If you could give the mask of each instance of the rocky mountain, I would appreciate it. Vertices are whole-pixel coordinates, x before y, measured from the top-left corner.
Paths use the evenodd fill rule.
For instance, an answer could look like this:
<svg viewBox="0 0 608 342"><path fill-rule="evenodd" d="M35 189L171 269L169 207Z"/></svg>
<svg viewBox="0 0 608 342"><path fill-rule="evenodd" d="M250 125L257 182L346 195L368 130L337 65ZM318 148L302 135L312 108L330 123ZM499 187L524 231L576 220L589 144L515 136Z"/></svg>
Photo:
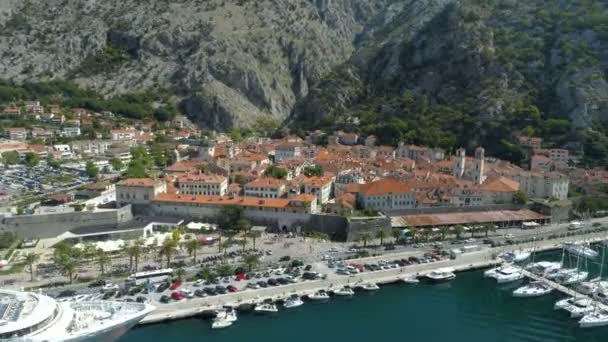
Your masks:
<svg viewBox="0 0 608 342"><path fill-rule="evenodd" d="M491 152L517 161L523 153L510 143L515 134L533 134L543 137L549 144L584 149L588 156L606 163L608 152L602 145L608 144L608 85L607 81L608 1L577 1L461 0L441 3L441 10L428 20L414 8L406 8L391 23L376 31L354 53L352 57L311 88L307 97L299 101L291 119L300 126L311 127L338 125L347 129L354 122L363 130L380 135L388 144L401 140L453 148L456 144L471 147L480 143L490 146Z"/></svg>
<svg viewBox="0 0 608 342"><path fill-rule="evenodd" d="M284 119L291 111L296 101L307 95L309 87L335 66L347 60L355 49L357 37L389 21L391 15L402 7L397 0L161 0L149 1L127 0L5 0L0 2L0 73L2 77L17 81L66 78L110 96L156 88L165 89L173 94L183 110L203 126L218 128L248 126L260 118Z"/></svg>
<svg viewBox="0 0 608 342"><path fill-rule="evenodd" d="M513 134L533 134L543 137L552 145L580 148L600 159L608 155L608 87L607 76L608 0L527 0L155 0L5 0L0 2L0 78L21 82L27 80L69 79L109 96L153 89L170 95L180 108L201 126L221 129L250 126L260 118L284 120L296 127L354 128L379 135L384 144L399 141L444 146L487 144L495 154L519 159L521 152L510 144Z"/></svg>

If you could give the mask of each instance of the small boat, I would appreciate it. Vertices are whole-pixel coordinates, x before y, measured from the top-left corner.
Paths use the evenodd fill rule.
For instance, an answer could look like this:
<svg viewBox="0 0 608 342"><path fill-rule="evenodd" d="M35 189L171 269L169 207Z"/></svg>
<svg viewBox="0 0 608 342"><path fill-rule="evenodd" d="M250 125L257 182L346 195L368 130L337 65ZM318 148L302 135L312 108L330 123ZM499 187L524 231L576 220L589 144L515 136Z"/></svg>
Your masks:
<svg viewBox="0 0 608 342"><path fill-rule="evenodd" d="M221 329L226 328L232 325L233 323L234 322L224 319L215 319L212 323L211 328L214 329Z"/></svg>
<svg viewBox="0 0 608 342"><path fill-rule="evenodd" d="M261 304L255 305L254 312L259 313L274 313L278 312L278 310L275 304L269 303L265 303Z"/></svg>
<svg viewBox="0 0 608 342"><path fill-rule="evenodd" d="M522 271L518 268L511 265L505 265L500 267L489 270L484 272L484 276L492 278L496 280L499 284L511 282L523 279L525 277Z"/></svg>
<svg viewBox="0 0 608 342"><path fill-rule="evenodd" d="M577 298L571 297L560 300L554 304L554 309L558 310L561 309L569 312L572 318L581 317L588 313L592 312L595 308L594 301L588 298Z"/></svg>
<svg viewBox="0 0 608 342"><path fill-rule="evenodd" d="M593 299L594 299L605 305L608 305L608 295L606 291L604 290L597 290L593 295Z"/></svg>
<svg viewBox="0 0 608 342"><path fill-rule="evenodd" d="M583 294L587 295L591 295L599 291L608 290L608 281L602 281L598 278L595 279L587 282L583 282L578 285L576 290Z"/></svg>
<svg viewBox="0 0 608 342"><path fill-rule="evenodd" d="M453 273L453 269L447 268L443 269L440 269L434 270L424 276L434 282L442 282L451 280L455 278L457 276Z"/></svg>
<svg viewBox="0 0 608 342"><path fill-rule="evenodd" d="M585 315L579 322L579 326L582 328L586 328L604 326L608 325L608 311L602 309L602 310L593 311Z"/></svg>
<svg viewBox="0 0 608 342"><path fill-rule="evenodd" d="M576 271L578 272L574 272L567 275L562 279L556 279L557 282L563 285L570 285L574 284L579 283L587 279L589 275L589 273L585 271Z"/></svg>
<svg viewBox="0 0 608 342"><path fill-rule="evenodd" d="M365 291L375 291L380 290L380 288L377 284L373 283L366 283L361 286L361 288Z"/></svg>
<svg viewBox="0 0 608 342"><path fill-rule="evenodd" d="M330 298L328 293L324 290L319 290L313 294L308 296L309 299L314 300L326 300Z"/></svg>
<svg viewBox="0 0 608 342"><path fill-rule="evenodd" d="M407 284L417 284L421 281L419 279L414 276L410 277L406 277L402 278L402 282L406 283Z"/></svg>
<svg viewBox="0 0 608 342"><path fill-rule="evenodd" d="M598 257L599 253L591 248L589 244L578 244L568 243L570 244L565 244L565 250L572 254L587 258L594 259Z"/></svg>
<svg viewBox="0 0 608 342"><path fill-rule="evenodd" d="M291 295L284 303L283 305L286 309L298 307L304 304L304 303L299 296L295 295Z"/></svg>
<svg viewBox="0 0 608 342"><path fill-rule="evenodd" d="M352 288L349 287L351 286L345 286L333 292L336 296L351 296L355 294L355 293Z"/></svg>
<svg viewBox="0 0 608 342"><path fill-rule="evenodd" d="M530 271L530 272L540 276L548 276L553 273L557 272L562 267L560 262L554 262L542 261L540 262L532 263L526 267L526 270Z"/></svg>
<svg viewBox="0 0 608 342"><path fill-rule="evenodd" d="M523 251L511 251L505 252L500 254L499 257L508 262L513 262L517 263L522 262L526 260L531 256L530 252L525 251L521 250Z"/></svg>
<svg viewBox="0 0 608 342"><path fill-rule="evenodd" d="M524 286L517 289L513 292L513 297L536 297L548 294L554 289L549 286L540 280L536 282L532 282Z"/></svg>

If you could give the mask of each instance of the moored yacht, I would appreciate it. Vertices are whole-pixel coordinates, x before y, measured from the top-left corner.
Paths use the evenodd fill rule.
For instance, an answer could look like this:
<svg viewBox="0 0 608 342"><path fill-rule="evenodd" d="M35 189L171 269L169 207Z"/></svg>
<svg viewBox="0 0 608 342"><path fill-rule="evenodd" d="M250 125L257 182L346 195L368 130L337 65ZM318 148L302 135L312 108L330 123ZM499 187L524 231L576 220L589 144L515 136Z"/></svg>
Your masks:
<svg viewBox="0 0 608 342"><path fill-rule="evenodd" d="M526 251L521 250L519 251L511 251L505 252L500 254L499 257L506 261L511 262L516 262L516 263L525 261L526 260L531 256L531 253Z"/></svg>
<svg viewBox="0 0 608 342"><path fill-rule="evenodd" d="M283 305L286 308L293 308L298 307L304 304L304 303L298 295L293 295L288 298L285 301Z"/></svg>
<svg viewBox="0 0 608 342"><path fill-rule="evenodd" d="M565 250L575 255L576 255L587 258L594 259L598 257L599 253L591 248L589 244L578 244L568 243L570 244L565 244Z"/></svg>
<svg viewBox="0 0 608 342"><path fill-rule="evenodd" d="M453 273L453 269L449 268L443 268L445 269L440 269L434 270L424 276L434 282L442 282L451 280L455 278L457 276Z"/></svg>
<svg viewBox="0 0 608 342"><path fill-rule="evenodd" d="M263 303L255 306L254 311L254 312L259 313L274 313L278 312L278 310L275 304L269 303Z"/></svg>
<svg viewBox="0 0 608 342"><path fill-rule="evenodd" d="M8 290L0 290L0 340L55 341L116 340L129 329L140 321L148 314L154 310L153 306L143 303L102 301L58 302L46 295Z"/></svg>
<svg viewBox="0 0 608 342"><path fill-rule="evenodd" d="M313 294L308 296L309 299L314 300L318 300L316 301L322 300L326 300L330 298L328 294L325 290L320 290L318 291L317 291Z"/></svg>
<svg viewBox="0 0 608 342"><path fill-rule="evenodd" d="M608 325L608 311L603 309L599 310L596 310L589 313L584 316L579 322L579 326L582 328L588 328L593 327L604 326Z"/></svg>
<svg viewBox="0 0 608 342"><path fill-rule="evenodd" d="M582 293L588 295L590 295L596 292L601 291L608 290L608 281L600 281L599 279L595 279L590 281L581 283L577 286L577 290Z"/></svg>
<svg viewBox="0 0 608 342"><path fill-rule="evenodd" d="M564 276L566 277L556 279L557 282L563 285L570 285L582 282L583 281L588 278L589 274L588 272L584 271L575 271Z"/></svg>
<svg viewBox="0 0 608 342"><path fill-rule="evenodd" d="M407 284L416 284L420 283L420 281L417 277L413 276L409 277L406 277L402 278L402 281Z"/></svg>
<svg viewBox="0 0 608 342"><path fill-rule="evenodd" d="M569 312L572 317L581 317L588 313L592 312L595 308L594 301L588 298L579 298L570 297L561 300L555 303L554 308L555 310L561 309Z"/></svg>
<svg viewBox="0 0 608 342"><path fill-rule="evenodd" d="M524 275L522 271L517 267L510 265L505 265L500 267L489 270L484 272L484 276L492 278L496 280L498 284L511 282L523 279Z"/></svg>
<svg viewBox="0 0 608 342"><path fill-rule="evenodd" d="M545 295L552 292L553 288L541 281L535 281L537 282L532 282L515 290L513 294L514 297L535 297Z"/></svg>
<svg viewBox="0 0 608 342"><path fill-rule="evenodd" d="M336 296L351 296L355 294L355 293L351 287L349 286L345 286L333 292Z"/></svg>
<svg viewBox="0 0 608 342"><path fill-rule="evenodd" d="M366 283L361 286L361 288L365 291L375 291L380 290L380 288L377 284L373 283Z"/></svg>
<svg viewBox="0 0 608 342"><path fill-rule="evenodd" d="M541 261L534 263L530 264L525 268L530 272L540 276L548 276L553 273L557 272L562 267L560 262L555 262Z"/></svg>

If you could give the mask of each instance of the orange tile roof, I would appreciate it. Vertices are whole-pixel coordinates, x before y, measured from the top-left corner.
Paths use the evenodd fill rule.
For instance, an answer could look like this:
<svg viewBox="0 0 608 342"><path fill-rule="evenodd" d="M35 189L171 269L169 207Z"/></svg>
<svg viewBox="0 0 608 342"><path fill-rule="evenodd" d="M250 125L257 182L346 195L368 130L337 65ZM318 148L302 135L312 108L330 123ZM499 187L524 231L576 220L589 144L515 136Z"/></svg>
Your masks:
<svg viewBox="0 0 608 342"><path fill-rule="evenodd" d="M197 183L201 182L208 183L221 183L226 181L226 177L220 175L210 174L186 174L178 177L178 181L181 183Z"/></svg>
<svg viewBox="0 0 608 342"><path fill-rule="evenodd" d="M158 202L181 203L193 203L222 206L223 205L235 205L247 207L287 208L291 206L291 199L272 199L252 197L215 196L195 195L158 194L153 201Z"/></svg>
<svg viewBox="0 0 608 342"><path fill-rule="evenodd" d="M487 180L480 186L481 190L497 192L517 192L520 188L520 184L513 180L509 179L505 177L498 177L498 178Z"/></svg>
<svg viewBox="0 0 608 342"><path fill-rule="evenodd" d="M149 187L154 186L160 183L160 180L148 178L129 178L119 182L118 185L124 186L143 187Z"/></svg>
<svg viewBox="0 0 608 342"><path fill-rule="evenodd" d="M327 185L327 184L332 182L332 179L329 177L319 176L321 177L303 177L301 180L301 184L302 184L314 187L321 187Z"/></svg>
<svg viewBox="0 0 608 342"><path fill-rule="evenodd" d="M252 181L246 184L245 183L245 187L269 187L274 188L279 187L286 184L285 181L273 178L267 177L269 178L260 178Z"/></svg>
<svg viewBox="0 0 608 342"><path fill-rule="evenodd" d="M366 195L381 195L385 194L406 193L410 193L413 191L403 183L397 180L390 178L385 178L380 180L363 185L360 186L360 192Z"/></svg>

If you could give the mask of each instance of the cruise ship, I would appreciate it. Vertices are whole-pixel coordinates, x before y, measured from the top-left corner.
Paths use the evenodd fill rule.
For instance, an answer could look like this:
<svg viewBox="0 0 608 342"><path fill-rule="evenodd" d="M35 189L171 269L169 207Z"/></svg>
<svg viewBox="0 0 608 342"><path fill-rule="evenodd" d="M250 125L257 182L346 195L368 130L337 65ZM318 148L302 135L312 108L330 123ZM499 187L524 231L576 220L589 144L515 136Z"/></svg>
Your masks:
<svg viewBox="0 0 608 342"><path fill-rule="evenodd" d="M82 302L58 302L48 296L41 294L0 289L0 340L5 341L115 341L129 329L140 321L148 314L154 310L153 306L144 303L100 301Z"/></svg>

